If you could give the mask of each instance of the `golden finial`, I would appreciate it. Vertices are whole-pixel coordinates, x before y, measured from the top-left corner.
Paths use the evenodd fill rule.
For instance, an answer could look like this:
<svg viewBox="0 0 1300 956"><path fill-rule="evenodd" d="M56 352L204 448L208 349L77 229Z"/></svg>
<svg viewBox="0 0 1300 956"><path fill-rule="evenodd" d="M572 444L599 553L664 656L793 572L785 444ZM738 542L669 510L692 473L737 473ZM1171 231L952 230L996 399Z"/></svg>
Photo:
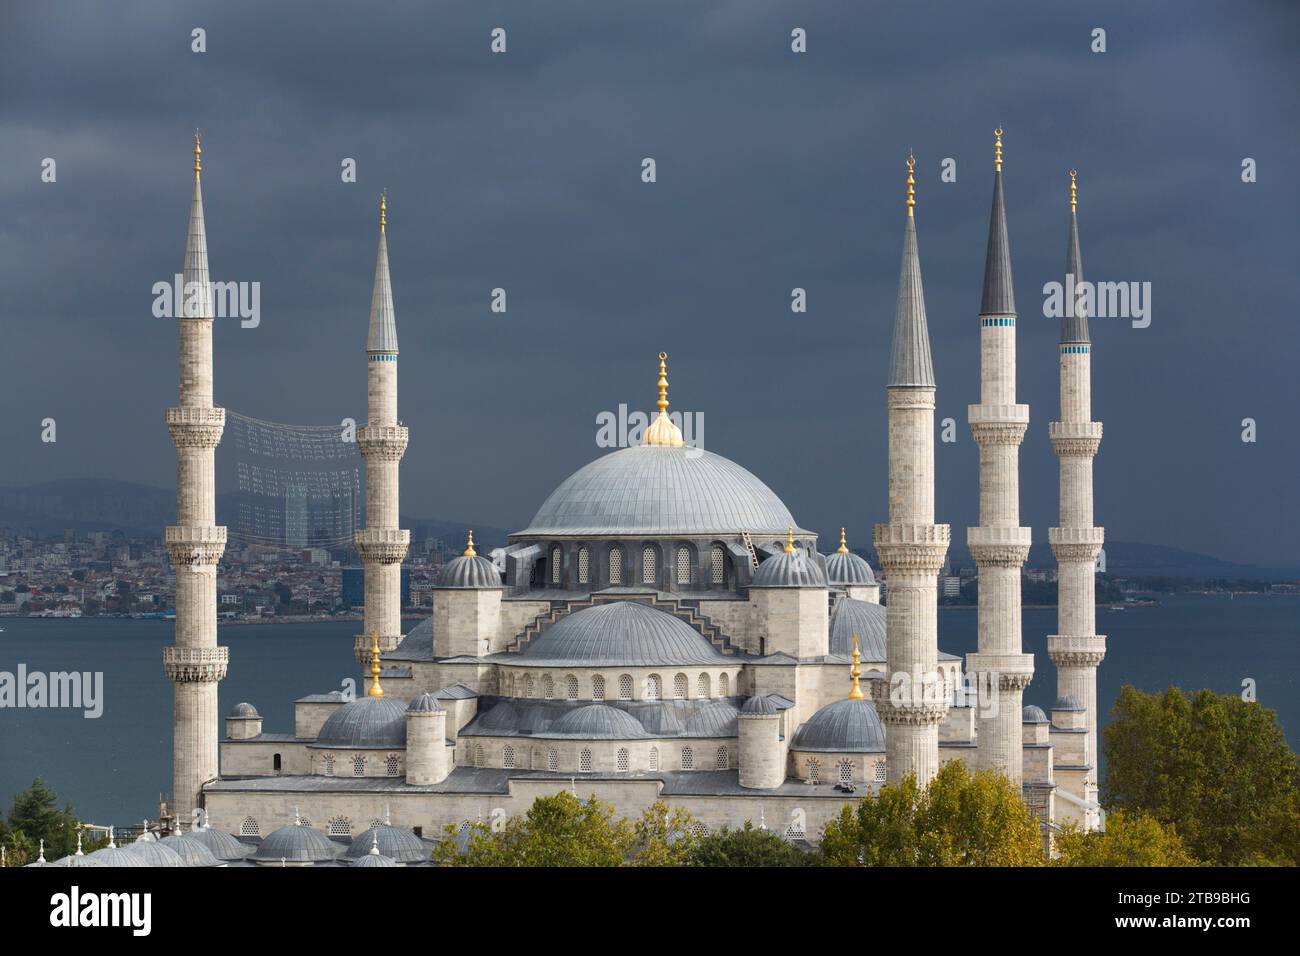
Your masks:
<svg viewBox="0 0 1300 956"><path fill-rule="evenodd" d="M1003 131L1000 125L995 131L995 171L1001 171L1002 167L1002 143L1001 139Z"/></svg>
<svg viewBox="0 0 1300 956"><path fill-rule="evenodd" d="M194 156L195 160L194 169L196 182L200 179L201 167L201 149L200 134L196 127L195 136Z"/></svg>
<svg viewBox="0 0 1300 956"><path fill-rule="evenodd" d="M913 171L914 171L915 161L914 156L909 149L909 156L906 163L908 169L907 184L907 198L906 202L908 215L912 217L915 204L915 183Z"/></svg>
<svg viewBox="0 0 1300 956"><path fill-rule="evenodd" d="M792 528L788 528L786 544L784 548L784 553L789 554L795 553L793 534Z"/></svg>
<svg viewBox="0 0 1300 956"><path fill-rule="evenodd" d="M845 528L841 527L841 531L839 547L837 549L837 553L844 554L850 553L846 543L846 539Z"/></svg>
<svg viewBox="0 0 1300 956"><path fill-rule="evenodd" d="M680 447L685 444L681 431L669 418L666 411L669 406L667 395L668 383L666 372L666 352L659 352L658 400L657 404L658 414L646 431L644 437L644 444Z"/></svg>
<svg viewBox="0 0 1300 956"><path fill-rule="evenodd" d="M467 545L465 551L463 552L463 556L468 557L476 557L477 553L474 548L474 544L472 534L472 530L469 530L467 537Z"/></svg>
<svg viewBox="0 0 1300 956"><path fill-rule="evenodd" d="M386 194L381 191L380 214L380 227L381 233L385 233L386 221Z"/></svg>
<svg viewBox="0 0 1300 956"><path fill-rule="evenodd" d="M848 700L864 700L865 696L860 686L860 651L859 647L860 641L859 635L853 634L854 643L852 655L853 664L851 668L852 686L848 696Z"/></svg>
<svg viewBox="0 0 1300 956"><path fill-rule="evenodd" d="M372 676L372 682L367 695L373 697L383 697L385 693L380 683L380 654L379 637L377 629L372 629L372 651L370 672Z"/></svg>
<svg viewBox="0 0 1300 956"><path fill-rule="evenodd" d="M1071 178L1070 193L1070 202L1072 214L1076 213L1077 209L1077 170L1073 169L1068 171Z"/></svg>

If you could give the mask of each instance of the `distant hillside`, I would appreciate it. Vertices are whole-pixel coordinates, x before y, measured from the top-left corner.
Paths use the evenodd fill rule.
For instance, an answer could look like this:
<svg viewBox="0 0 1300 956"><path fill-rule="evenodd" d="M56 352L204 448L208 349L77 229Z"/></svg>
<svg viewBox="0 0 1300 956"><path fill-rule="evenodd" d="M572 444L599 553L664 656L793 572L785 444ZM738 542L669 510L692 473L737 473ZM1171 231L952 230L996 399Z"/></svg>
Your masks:
<svg viewBox="0 0 1300 956"><path fill-rule="evenodd" d="M1275 580L1300 578L1300 568L1248 565L1228 561L1209 555L1166 546L1122 541L1105 543L1107 573L1123 577L1170 577ZM1046 541L1038 541L1032 546L1027 568L1049 568L1055 566L1055 559ZM953 567L974 567L974 562L965 546L954 544L949 555Z"/></svg>

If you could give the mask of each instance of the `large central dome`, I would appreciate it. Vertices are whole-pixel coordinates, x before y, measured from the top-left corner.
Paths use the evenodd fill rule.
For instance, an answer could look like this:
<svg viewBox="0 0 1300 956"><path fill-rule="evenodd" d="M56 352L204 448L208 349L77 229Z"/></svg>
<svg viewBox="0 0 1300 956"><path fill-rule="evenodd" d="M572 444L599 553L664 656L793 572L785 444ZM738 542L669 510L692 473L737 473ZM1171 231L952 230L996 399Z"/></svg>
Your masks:
<svg viewBox="0 0 1300 956"><path fill-rule="evenodd" d="M595 460L571 475L547 498L526 530L516 533L521 536L647 535L735 535L743 531L784 536L789 528L799 530L789 510L768 486L744 468L721 456L697 448L644 445L622 449Z"/></svg>

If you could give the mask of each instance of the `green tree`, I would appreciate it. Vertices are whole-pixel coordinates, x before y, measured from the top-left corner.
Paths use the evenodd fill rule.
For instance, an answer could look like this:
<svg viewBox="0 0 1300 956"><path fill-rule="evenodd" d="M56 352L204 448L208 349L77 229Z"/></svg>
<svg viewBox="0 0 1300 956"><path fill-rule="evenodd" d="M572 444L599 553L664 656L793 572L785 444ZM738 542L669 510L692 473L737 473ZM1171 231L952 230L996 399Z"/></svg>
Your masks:
<svg viewBox="0 0 1300 956"><path fill-rule="evenodd" d="M42 838L45 842L45 857L50 860L75 852L79 823L70 804L61 811L56 808L57 794L38 776L28 789L16 795L8 819L9 836L18 846L17 837L25 841L24 846L36 846Z"/></svg>
<svg viewBox="0 0 1300 956"><path fill-rule="evenodd" d="M618 866L626 864L634 852L635 830L627 820L614 817L614 808L593 796L584 803L567 790L554 795L538 798L523 817L511 817L498 827L483 823L472 824L465 849L459 847L454 828L449 827L445 838L434 851L434 860L447 865L528 867L537 866Z"/></svg>
<svg viewBox="0 0 1300 956"><path fill-rule="evenodd" d="M1115 810L1107 815L1104 832L1085 832L1073 824L1067 825L1057 837L1056 844L1059 856L1053 864L1063 866L1111 867L1147 867L1192 866L1199 864L1187 850L1173 825L1165 825L1146 813Z"/></svg>
<svg viewBox="0 0 1300 956"><path fill-rule="evenodd" d="M815 859L814 855L793 845L771 831L755 827L747 820L742 828L732 829L725 828L698 841L688 859L689 865L704 867L790 867L809 866Z"/></svg>
<svg viewBox="0 0 1300 956"><path fill-rule="evenodd" d="M1234 696L1217 695L1207 689L1189 695L1174 686L1159 694L1146 694L1130 686L1123 687L1103 736L1107 768L1103 801L1113 809L1148 813L1161 824L1174 824L1191 855L1210 864L1231 865L1251 863L1300 864L1300 762L1285 740L1273 711Z"/></svg>
<svg viewBox="0 0 1300 956"><path fill-rule="evenodd" d="M681 866L689 860L696 844L691 828L694 821L690 812L680 808L670 809L660 800L648 808L634 826L634 836L635 848L632 861L638 866Z"/></svg>
<svg viewBox="0 0 1300 956"><path fill-rule="evenodd" d="M960 761L945 763L929 786L921 789L912 774L896 785L886 785L878 794L844 807L839 816L826 826L821 847L822 863L841 866L1030 866L1043 864L1042 839L1038 822L1023 802L1017 788L1003 775L987 772L969 773Z"/></svg>

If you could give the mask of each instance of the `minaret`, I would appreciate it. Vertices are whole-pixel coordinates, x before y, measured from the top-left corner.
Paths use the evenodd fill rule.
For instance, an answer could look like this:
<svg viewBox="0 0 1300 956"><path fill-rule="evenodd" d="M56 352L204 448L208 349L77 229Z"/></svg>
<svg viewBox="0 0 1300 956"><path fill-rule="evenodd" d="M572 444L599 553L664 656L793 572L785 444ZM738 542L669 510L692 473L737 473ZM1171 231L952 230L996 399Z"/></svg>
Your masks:
<svg viewBox="0 0 1300 956"><path fill-rule="evenodd" d="M194 151L194 184L183 273L182 308L180 318L179 405L166 410L166 421L178 455L176 524L165 529L165 543L175 569L175 642L162 653L165 671L174 686L173 753L173 811L178 822L188 819L199 802L202 785L218 776L218 682L226 676L229 649L217 646L216 566L226 546L226 528L215 524L214 452L224 431L225 409L213 406L212 309L201 187L201 146L196 132Z"/></svg>
<svg viewBox="0 0 1300 956"><path fill-rule="evenodd" d="M1093 527L1093 485L1092 460L1099 448L1103 423L1091 421L1090 378L1090 340L1086 311L1073 292L1083 280L1077 223L1077 172L1071 169L1070 222L1066 262L1067 301L1062 321L1059 349L1060 385L1060 421L1049 423L1050 440L1060 461L1060 526L1049 529L1049 541L1058 562L1058 634L1048 636L1048 654L1058 671L1058 696L1072 696L1087 708L1088 731L1085 758L1092 768L1086 779L1084 799L1097 799L1097 721L1096 670L1105 655L1105 636L1095 634L1095 562L1104 540L1104 528Z"/></svg>
<svg viewBox="0 0 1300 956"><path fill-rule="evenodd" d="M398 348L386 243L386 198L381 196L379 241L367 343L368 370L367 375L368 423L357 432L357 441L366 464L366 527L356 533L355 541L364 566L364 632L356 637L354 648L358 662L364 665L370 656L371 635L377 634L381 652L391 651L401 641L401 563L408 551L409 531L399 528L399 464L408 444L408 429L397 420L397 364Z"/></svg>
<svg viewBox="0 0 1300 956"><path fill-rule="evenodd" d="M1033 656L1022 653L1021 614L1021 568L1030 551L1030 529L1019 525L1018 451L1029 421L1029 406L1016 403L1016 316L1002 182L1002 129L995 130L995 174L980 317L981 402L968 408L968 419L979 450L979 527L968 529L968 546L978 570L978 653L968 655L967 669L977 677L980 692L996 694L996 708L980 703L977 731L977 766L1005 774L1019 787L1022 781L1022 696L1033 675Z"/></svg>
<svg viewBox="0 0 1300 956"><path fill-rule="evenodd" d="M887 585L886 633L888 680L873 682L876 709L886 727L887 782L896 783L913 772L924 787L938 771L938 726L948 711L942 696L937 671L937 578L949 546L950 526L934 524L934 426L935 388L914 219L914 157L908 156L907 214L888 386L888 471L889 523L874 525L873 537Z"/></svg>

